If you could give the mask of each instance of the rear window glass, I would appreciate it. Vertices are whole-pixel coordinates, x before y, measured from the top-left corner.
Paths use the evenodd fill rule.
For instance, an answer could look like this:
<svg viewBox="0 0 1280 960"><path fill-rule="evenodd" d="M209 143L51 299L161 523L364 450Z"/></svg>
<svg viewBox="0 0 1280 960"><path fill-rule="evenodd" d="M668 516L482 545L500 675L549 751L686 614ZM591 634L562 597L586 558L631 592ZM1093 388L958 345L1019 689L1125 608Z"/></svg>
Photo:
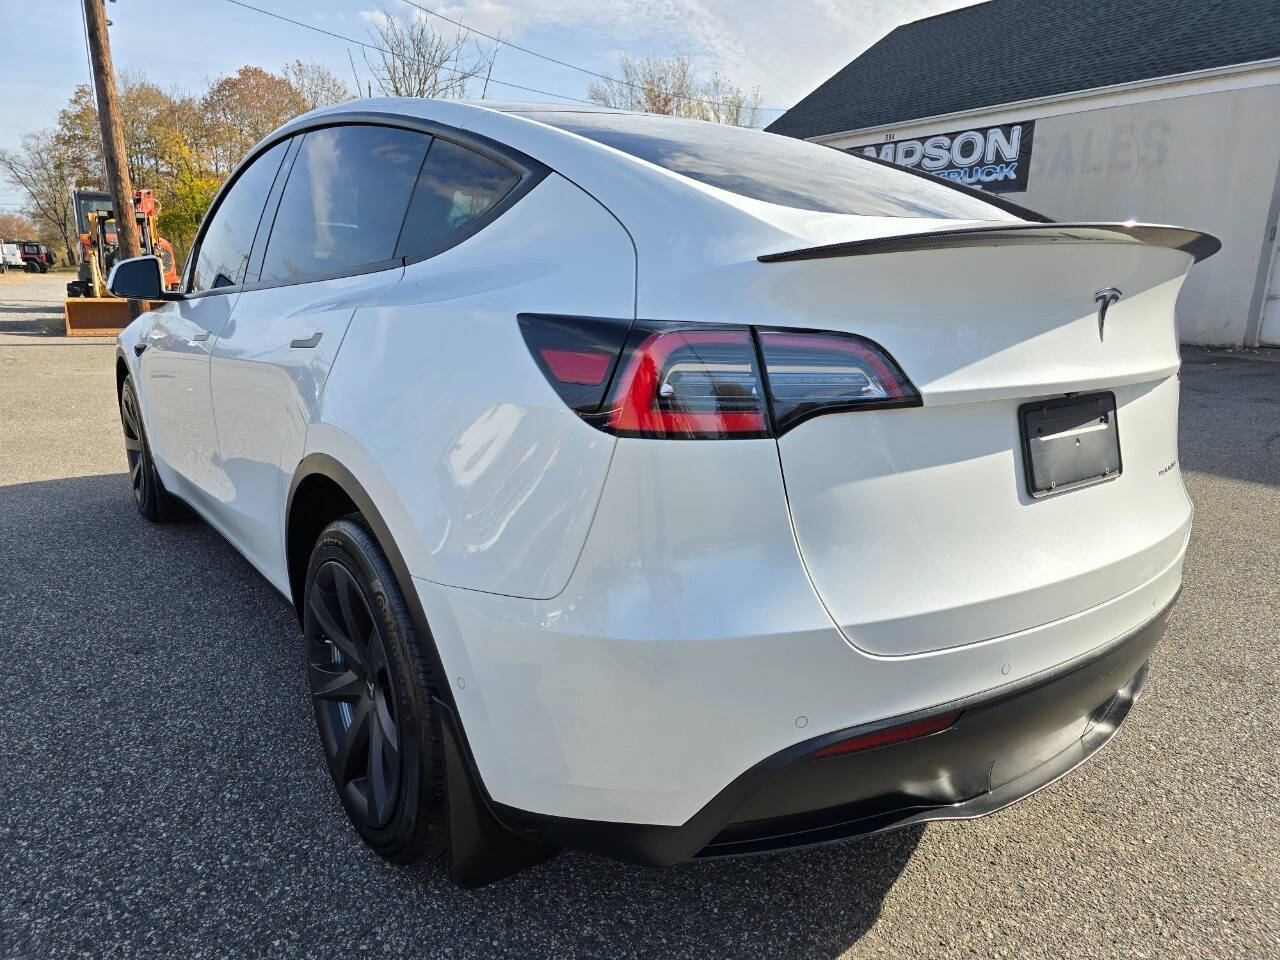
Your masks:
<svg viewBox="0 0 1280 960"><path fill-rule="evenodd" d="M469 149L436 137L432 144L412 199L397 254L410 257L420 256L438 248L487 212L507 194L519 180L519 175L506 167Z"/></svg>
<svg viewBox="0 0 1280 960"><path fill-rule="evenodd" d="M600 142L679 174L752 199L805 210L871 216L1003 220L1016 219L1007 212L938 182L875 164L839 150L780 135L702 121L638 114L580 113L534 113L533 119Z"/></svg>
<svg viewBox="0 0 1280 960"><path fill-rule="evenodd" d="M392 259L410 197L430 141L427 135L401 129L366 125L331 127L307 133L289 175L267 246L261 278L266 281L332 273Z"/></svg>

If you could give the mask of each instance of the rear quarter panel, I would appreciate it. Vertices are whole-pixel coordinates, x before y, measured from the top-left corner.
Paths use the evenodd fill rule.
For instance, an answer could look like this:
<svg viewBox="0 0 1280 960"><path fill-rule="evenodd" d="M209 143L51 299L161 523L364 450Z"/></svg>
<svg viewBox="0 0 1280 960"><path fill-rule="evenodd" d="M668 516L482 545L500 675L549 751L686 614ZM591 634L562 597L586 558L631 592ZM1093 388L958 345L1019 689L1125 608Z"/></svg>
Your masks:
<svg viewBox="0 0 1280 960"><path fill-rule="evenodd" d="M450 250L408 267L403 282L356 312L308 434L306 453L326 452L349 468L379 507L413 576L442 584L522 597L551 598L563 589L581 552L612 456L614 439L584 423L563 403L535 365L516 325L522 311L630 318L634 316L636 257L629 234L605 208L569 181L553 173L493 223Z"/></svg>

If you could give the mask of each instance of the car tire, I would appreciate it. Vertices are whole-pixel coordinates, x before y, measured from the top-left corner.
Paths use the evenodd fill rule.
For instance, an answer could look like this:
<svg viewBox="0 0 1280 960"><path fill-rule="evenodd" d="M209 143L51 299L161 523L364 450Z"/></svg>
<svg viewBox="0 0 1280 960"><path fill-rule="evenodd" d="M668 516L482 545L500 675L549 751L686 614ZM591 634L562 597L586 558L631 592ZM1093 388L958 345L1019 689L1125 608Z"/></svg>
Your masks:
<svg viewBox="0 0 1280 960"><path fill-rule="evenodd" d="M385 555L364 519L356 514L334 521L321 532L312 551L305 583L303 623L307 673L317 725L329 771L347 816L364 841L381 856L395 863L417 863L437 856L446 850L448 832L441 723L435 698L440 682L428 653L431 638L419 635Z"/></svg>
<svg viewBox="0 0 1280 960"><path fill-rule="evenodd" d="M143 424L137 394L131 376L126 376L120 389L120 411L130 477L135 503L140 514L149 521L158 523L187 518L191 514L183 503L175 498L165 489L156 469Z"/></svg>

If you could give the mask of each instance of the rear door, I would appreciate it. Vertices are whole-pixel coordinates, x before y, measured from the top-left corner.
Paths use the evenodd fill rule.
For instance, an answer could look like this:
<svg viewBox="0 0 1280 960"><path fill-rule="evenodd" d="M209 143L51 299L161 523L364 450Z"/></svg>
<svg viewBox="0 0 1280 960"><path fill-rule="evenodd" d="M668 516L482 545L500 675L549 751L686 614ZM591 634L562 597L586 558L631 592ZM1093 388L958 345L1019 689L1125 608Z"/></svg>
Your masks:
<svg viewBox="0 0 1280 960"><path fill-rule="evenodd" d="M242 171L221 198L197 240L187 291L183 298L156 311L151 328L140 346L143 351L139 360L148 438L167 485L188 499L205 505L216 500L222 477L217 460L217 444L209 386L209 357L214 338L223 329L242 289L250 255L265 204L290 145L284 141L265 152Z"/></svg>
<svg viewBox="0 0 1280 960"><path fill-rule="evenodd" d="M221 461L227 482L220 513L241 550L275 581L285 583L283 520L288 482L301 453L309 420L355 309L399 281L404 268L395 251L408 204L432 138L416 131L373 125L342 125L306 132L282 189L269 235L249 268L256 279L240 297L212 352L211 383Z"/></svg>

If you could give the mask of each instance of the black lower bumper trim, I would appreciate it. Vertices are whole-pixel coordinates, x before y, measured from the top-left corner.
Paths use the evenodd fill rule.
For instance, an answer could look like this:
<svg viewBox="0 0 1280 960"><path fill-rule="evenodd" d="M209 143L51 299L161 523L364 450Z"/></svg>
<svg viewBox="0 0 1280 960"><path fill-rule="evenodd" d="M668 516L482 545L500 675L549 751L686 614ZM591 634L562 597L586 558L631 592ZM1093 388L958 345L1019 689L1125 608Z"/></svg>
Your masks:
<svg viewBox="0 0 1280 960"><path fill-rule="evenodd" d="M987 815L1034 793L1084 762L1112 738L1142 690L1147 674L1147 660L1162 635L1173 601L1154 618L1118 640L1067 663L985 694L814 738L765 759L735 779L685 824L677 826L605 822L547 816L496 804L493 811L510 827L552 843L640 864L665 865L693 858L747 855L828 842L932 820L973 818ZM957 710L964 711L954 726L929 736L831 758L811 759L815 752L851 737Z"/></svg>

